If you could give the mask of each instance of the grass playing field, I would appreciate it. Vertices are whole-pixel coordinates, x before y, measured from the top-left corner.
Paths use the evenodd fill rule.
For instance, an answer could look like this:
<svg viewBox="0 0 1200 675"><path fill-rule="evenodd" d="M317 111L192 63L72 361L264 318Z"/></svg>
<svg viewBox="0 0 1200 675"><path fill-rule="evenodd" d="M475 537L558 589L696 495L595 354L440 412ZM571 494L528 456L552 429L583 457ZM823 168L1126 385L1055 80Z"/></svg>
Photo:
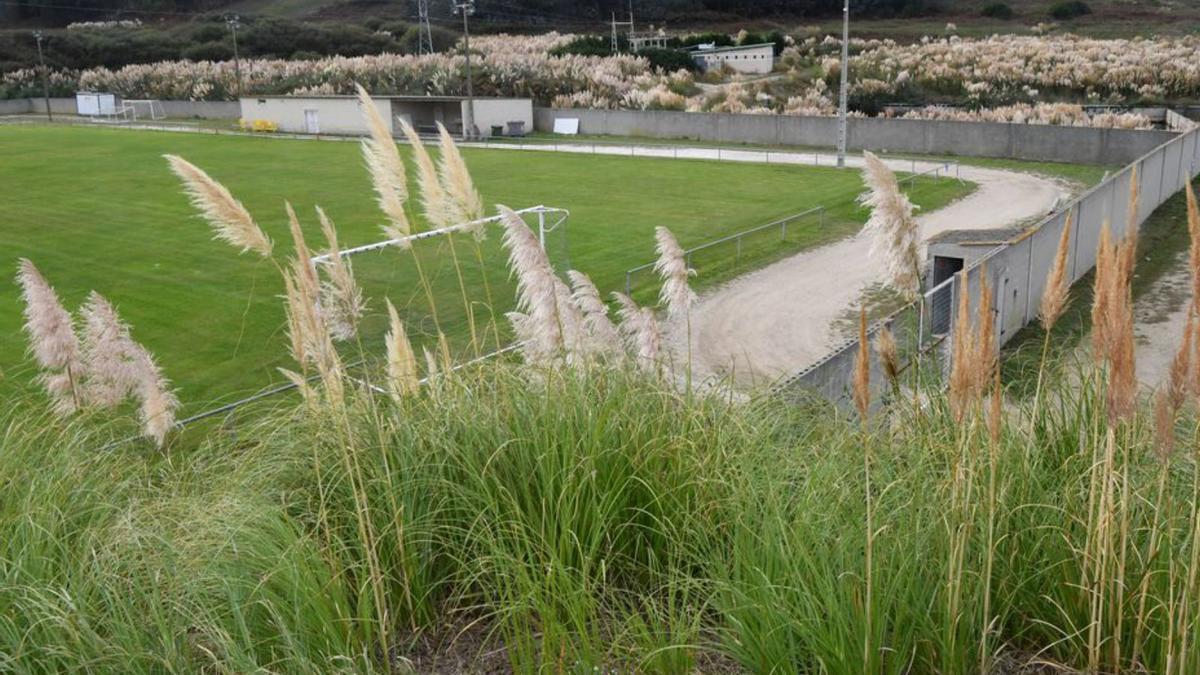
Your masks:
<svg viewBox="0 0 1200 675"><path fill-rule="evenodd" d="M276 243L280 261L291 252L282 203L292 201L315 248L321 248L313 205L322 205L339 227L344 248L379 240L381 223L357 144L81 128L0 127L0 238L6 272L0 286L0 362L6 387L26 386L33 372L25 356L17 289L11 278L17 257L30 257L55 285L69 309L78 306L92 288L112 299L134 328L134 336L156 354L190 412L280 379L276 367L289 367L278 276L272 264L218 243L187 203L161 154L176 153L206 169L241 199ZM856 229L867 214L852 203L862 187L858 174L825 168L467 149L464 154L487 206L502 202L515 208L543 204L571 209L567 235L571 265L590 274L603 292L623 288L625 269L653 258L653 227L669 226L686 247L819 205L829 208L822 228L814 221L789 233L788 248L802 248L835 239ZM382 332L383 292L401 309L415 334L436 335L433 319L416 283L409 254L390 250L354 261L371 302L362 349L371 353ZM480 326L512 306L512 289L494 231L482 248L484 277L468 239L460 237L456 245L471 306ZM461 345L467 332L463 299L445 240L420 249L434 289L441 328ZM926 212L966 193L972 186L943 181L921 183L910 195ZM489 311L482 281L486 276L496 311Z"/></svg>

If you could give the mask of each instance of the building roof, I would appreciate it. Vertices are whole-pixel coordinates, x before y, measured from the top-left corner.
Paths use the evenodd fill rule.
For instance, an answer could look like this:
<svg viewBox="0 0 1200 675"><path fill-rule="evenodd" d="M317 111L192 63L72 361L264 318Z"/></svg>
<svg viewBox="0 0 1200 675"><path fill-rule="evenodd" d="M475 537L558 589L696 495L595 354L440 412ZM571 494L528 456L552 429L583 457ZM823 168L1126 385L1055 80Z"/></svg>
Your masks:
<svg viewBox="0 0 1200 675"><path fill-rule="evenodd" d="M709 48L701 48L701 46L694 46L688 49L693 53L706 54L741 51L769 47L774 48L774 43L759 43L759 44L736 46L732 46Z"/></svg>
<svg viewBox="0 0 1200 675"><path fill-rule="evenodd" d="M401 102L461 102L468 99L464 96L389 95L379 95L371 94L372 99L403 101ZM357 99L355 95L266 95L246 96L240 97L246 99ZM532 99L519 97L507 97L475 96L474 100L512 100L523 101Z"/></svg>

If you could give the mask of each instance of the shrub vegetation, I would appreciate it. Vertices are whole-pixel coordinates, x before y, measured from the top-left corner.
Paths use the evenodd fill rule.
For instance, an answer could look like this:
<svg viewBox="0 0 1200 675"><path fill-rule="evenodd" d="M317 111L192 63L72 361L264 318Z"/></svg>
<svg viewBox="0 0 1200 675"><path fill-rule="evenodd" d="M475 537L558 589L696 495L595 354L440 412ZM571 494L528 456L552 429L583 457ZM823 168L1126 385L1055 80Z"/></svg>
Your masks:
<svg viewBox="0 0 1200 675"><path fill-rule="evenodd" d="M1014 12L1008 4L1003 2L993 2L984 6L981 11L981 15L986 17L1005 20L1011 19L1014 15Z"/></svg>
<svg viewBox="0 0 1200 675"><path fill-rule="evenodd" d="M1056 3L1050 7L1050 15L1054 18L1060 20L1067 20L1077 18L1088 14L1092 11L1089 5L1081 0L1070 0Z"/></svg>

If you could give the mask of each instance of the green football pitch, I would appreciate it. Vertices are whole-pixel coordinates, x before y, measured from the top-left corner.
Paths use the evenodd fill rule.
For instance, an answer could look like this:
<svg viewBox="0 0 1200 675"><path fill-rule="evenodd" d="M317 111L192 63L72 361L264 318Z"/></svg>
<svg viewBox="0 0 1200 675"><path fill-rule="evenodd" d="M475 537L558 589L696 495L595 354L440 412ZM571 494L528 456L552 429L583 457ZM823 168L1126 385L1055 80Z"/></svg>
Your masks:
<svg viewBox="0 0 1200 675"><path fill-rule="evenodd" d="M12 279L19 257L32 258L73 310L93 288L115 302L138 340L154 352L190 412L281 380L276 368L289 366L280 281L273 264L218 243L188 204L161 155L177 153L208 171L240 198L273 240L281 262L291 251L283 205L289 199L304 223L312 247L322 247L313 207L321 205L338 226L343 248L381 240L381 222L357 144L107 129L0 126L0 239L7 271L0 283L0 364L5 388L27 387L33 373L21 332L19 293ZM589 273L603 292L624 289L626 269L653 259L654 226L668 226L686 248L820 205L827 209L823 222L810 218L789 228L787 239L749 242L736 268L727 264L733 247L711 253L696 282L702 287L788 252L832 241L856 230L868 215L853 202L863 188L858 172L812 167L466 148L463 153L490 213L498 202L518 209L540 204L570 210L567 228L553 233L547 247L555 261ZM494 228L478 252L467 237L426 243L419 250L434 293L439 324L464 356L468 305L481 334L487 322L512 308L514 292ZM362 343L346 347L352 352L377 353L383 331L384 295L400 308L419 342L436 334L432 314L414 275L411 255L394 249L353 259L370 302ZM909 195L926 213L969 192L974 186L951 180L918 182ZM641 287L638 300L653 302L654 289ZM418 228L423 226L414 203L409 205ZM449 247L458 252L456 269Z"/></svg>

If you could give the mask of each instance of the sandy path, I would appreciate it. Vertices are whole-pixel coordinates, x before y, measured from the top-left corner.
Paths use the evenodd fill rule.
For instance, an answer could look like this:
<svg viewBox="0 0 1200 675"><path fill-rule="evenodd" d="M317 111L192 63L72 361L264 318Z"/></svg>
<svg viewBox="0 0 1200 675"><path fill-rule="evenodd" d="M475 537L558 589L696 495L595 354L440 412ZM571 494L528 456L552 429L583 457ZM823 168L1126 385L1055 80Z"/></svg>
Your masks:
<svg viewBox="0 0 1200 675"><path fill-rule="evenodd" d="M791 257L741 277L701 297L691 317L691 349L695 379L734 375L739 383L770 382L803 368L824 355L838 339L834 324L860 302L863 292L882 279L876 263L869 258L869 240L859 234ZM978 184L978 189L966 198L918 218L925 239L946 230L1009 227L1047 214L1068 191L1050 179L1023 173L963 166L960 177ZM674 328L669 339L676 349L686 343L686 330ZM911 162L892 162L894 170L911 170ZM927 168L918 162L917 171Z"/></svg>
<svg viewBox="0 0 1200 675"><path fill-rule="evenodd" d="M667 344L683 362L690 347L694 382L733 375L740 384L768 383L798 371L824 355L837 342L836 323L861 301L863 292L883 279L869 255L869 240L858 235L821 247L806 251L740 277L702 296L690 316L690 345L685 325L666 326ZM1066 188L1049 178L1020 172L961 166L958 176L979 186L970 196L918 218L925 239L947 230L1002 228L1037 219L1051 211L1059 199L1070 195ZM833 166L836 161L832 154L676 146L641 146L567 141L562 143L463 144L500 149L624 155L629 156ZM944 165L936 162L887 160L893 170L923 172ZM862 157L847 157L849 167L862 167Z"/></svg>
<svg viewBox="0 0 1200 675"><path fill-rule="evenodd" d="M1180 254L1172 269L1153 283L1134 301L1136 375L1139 382L1148 389L1155 389L1166 382L1172 362L1182 339L1192 295L1190 274L1186 252Z"/></svg>

